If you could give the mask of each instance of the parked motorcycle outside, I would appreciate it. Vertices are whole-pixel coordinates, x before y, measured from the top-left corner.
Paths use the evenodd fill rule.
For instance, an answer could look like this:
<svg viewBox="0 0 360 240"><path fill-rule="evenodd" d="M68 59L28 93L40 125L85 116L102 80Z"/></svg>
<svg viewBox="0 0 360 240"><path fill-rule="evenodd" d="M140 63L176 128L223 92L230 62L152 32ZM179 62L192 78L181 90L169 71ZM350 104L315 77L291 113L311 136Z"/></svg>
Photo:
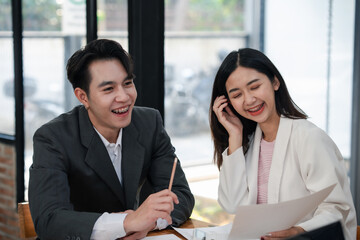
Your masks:
<svg viewBox="0 0 360 240"><path fill-rule="evenodd" d="M218 67L217 65L211 67L210 69L197 71L191 68L186 68L181 70L179 79L175 79L174 66L170 65L165 65L165 126L169 134L176 136L183 136L191 134L197 134L201 132L209 131L209 110L213 83ZM220 50L217 55L219 63L222 62L228 51Z"/></svg>

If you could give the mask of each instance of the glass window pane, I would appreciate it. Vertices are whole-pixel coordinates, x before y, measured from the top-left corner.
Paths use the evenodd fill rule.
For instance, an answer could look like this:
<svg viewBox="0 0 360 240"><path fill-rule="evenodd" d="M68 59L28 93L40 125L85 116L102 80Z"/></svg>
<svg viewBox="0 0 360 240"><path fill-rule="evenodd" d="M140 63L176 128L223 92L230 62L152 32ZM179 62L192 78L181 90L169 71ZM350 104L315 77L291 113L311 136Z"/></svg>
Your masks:
<svg viewBox="0 0 360 240"><path fill-rule="evenodd" d="M103 38L112 39L119 42L126 51L128 51L128 23L127 4L127 0L98 0L97 3L98 35L99 38Z"/></svg>
<svg viewBox="0 0 360 240"><path fill-rule="evenodd" d="M32 138L35 131L43 124L49 121L62 113L71 109L80 102L74 97L72 88L67 79L65 65L69 57L78 49L85 44L85 9L85 0L54 0L52 1L23 1L24 11L23 10L24 31L23 47L24 87L25 93L29 92L25 97L24 101L25 127L25 187L27 190L28 178L28 170L32 162Z"/></svg>
<svg viewBox="0 0 360 240"><path fill-rule="evenodd" d="M14 89L14 69L13 65L14 61L13 56L13 42L12 27L11 0L6 0L0 2L0 67L0 107L1 111L0 118L0 133L12 135L16 134L15 133L15 118L14 120L15 112Z"/></svg>
<svg viewBox="0 0 360 240"><path fill-rule="evenodd" d="M334 1L331 9L328 1L308 1L298 0L289 2L285 0L274 0L267 3L265 36L266 52L278 67L286 82L291 95L297 105L307 113L311 121L328 133L340 150L344 158L348 161L350 156L352 89L353 68L355 0Z"/></svg>
<svg viewBox="0 0 360 240"><path fill-rule="evenodd" d="M203 217L209 214L206 210L210 208L214 210L213 215L208 217L207 221L221 224L229 220L217 203L218 170L212 163L213 148L209 126L208 116L212 86L216 72L221 62L230 51L247 46L248 33L244 31L245 21L244 1L168 0L165 7L165 126L171 138L190 184L190 188L196 197L195 217Z"/></svg>

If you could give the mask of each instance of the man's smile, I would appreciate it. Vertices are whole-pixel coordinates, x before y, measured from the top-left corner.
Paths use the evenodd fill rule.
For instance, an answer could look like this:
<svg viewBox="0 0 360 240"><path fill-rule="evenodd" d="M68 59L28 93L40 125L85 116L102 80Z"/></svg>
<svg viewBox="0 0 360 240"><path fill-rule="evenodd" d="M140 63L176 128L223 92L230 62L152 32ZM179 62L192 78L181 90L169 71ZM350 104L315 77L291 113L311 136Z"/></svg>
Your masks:
<svg viewBox="0 0 360 240"><path fill-rule="evenodd" d="M112 110L111 111L116 114L122 114L128 112L130 107L128 106L125 107Z"/></svg>

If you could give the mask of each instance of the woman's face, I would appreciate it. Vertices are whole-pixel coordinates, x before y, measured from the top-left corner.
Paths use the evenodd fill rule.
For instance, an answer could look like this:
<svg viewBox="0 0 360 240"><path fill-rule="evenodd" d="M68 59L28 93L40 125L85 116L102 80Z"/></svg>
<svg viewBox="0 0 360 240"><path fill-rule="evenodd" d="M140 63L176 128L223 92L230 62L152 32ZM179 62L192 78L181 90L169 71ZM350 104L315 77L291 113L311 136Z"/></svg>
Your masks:
<svg viewBox="0 0 360 240"><path fill-rule="evenodd" d="M276 110L275 99L275 91L279 90L280 83L276 77L272 84L270 80L266 75L255 70L255 69L239 66L232 73L227 80L225 86L231 104L236 111L243 117L261 124L276 123L279 118Z"/></svg>

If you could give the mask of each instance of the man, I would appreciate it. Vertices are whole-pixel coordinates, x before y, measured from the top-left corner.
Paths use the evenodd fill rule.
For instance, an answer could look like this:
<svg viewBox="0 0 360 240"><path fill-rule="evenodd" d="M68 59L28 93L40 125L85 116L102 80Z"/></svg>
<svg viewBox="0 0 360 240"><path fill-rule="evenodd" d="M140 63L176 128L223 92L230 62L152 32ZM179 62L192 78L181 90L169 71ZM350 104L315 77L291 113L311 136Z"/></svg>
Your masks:
<svg viewBox="0 0 360 240"><path fill-rule="evenodd" d="M96 40L74 53L67 63L67 75L74 89L75 96L82 104L69 112L61 115L38 129L34 136L34 148L33 163L30 169L29 194L29 204L36 231L40 239L140 239L153 229L161 229L170 224L178 226L189 218L194 205L194 199L180 165L177 166L172 191L167 190L169 183L175 154L169 138L163 127L159 112L153 109L134 106L137 95L134 83L133 66L130 57L117 42L110 40Z"/></svg>

